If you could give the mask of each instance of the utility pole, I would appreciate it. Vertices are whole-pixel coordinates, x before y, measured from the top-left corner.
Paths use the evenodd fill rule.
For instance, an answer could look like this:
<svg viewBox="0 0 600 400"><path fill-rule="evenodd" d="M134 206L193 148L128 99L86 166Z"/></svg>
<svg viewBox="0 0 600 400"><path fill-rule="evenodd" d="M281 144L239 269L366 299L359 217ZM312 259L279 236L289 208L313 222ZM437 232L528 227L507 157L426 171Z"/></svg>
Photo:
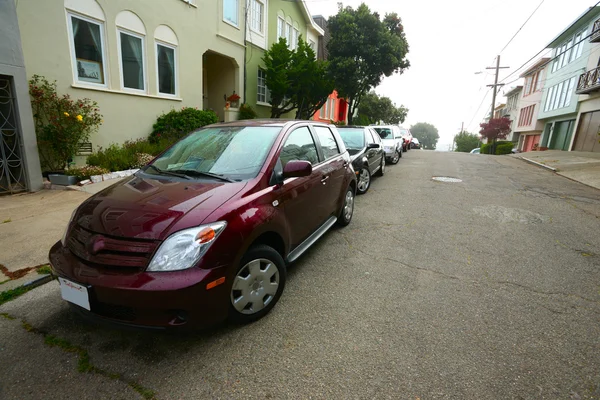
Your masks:
<svg viewBox="0 0 600 400"><path fill-rule="evenodd" d="M489 87L493 87L493 93L491 109L491 114L490 119L494 119L495 101L496 103L497 87L500 86L504 86L504 84L498 84L498 81L499 69L509 68L511 67L500 67L500 55L498 55L496 61L496 66L494 67L486 67L486 69L495 69L495 81L493 85L486 85ZM492 154L496 153L495 152L494 144L492 147ZM495 139L494 138L493 143L495 143Z"/></svg>

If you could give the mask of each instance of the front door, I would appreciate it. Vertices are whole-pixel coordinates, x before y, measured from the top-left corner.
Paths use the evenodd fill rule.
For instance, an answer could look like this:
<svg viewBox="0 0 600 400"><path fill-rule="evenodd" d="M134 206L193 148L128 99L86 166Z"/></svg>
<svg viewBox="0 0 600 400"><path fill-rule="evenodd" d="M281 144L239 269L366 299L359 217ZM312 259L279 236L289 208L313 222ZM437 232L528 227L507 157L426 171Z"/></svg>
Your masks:
<svg viewBox="0 0 600 400"><path fill-rule="evenodd" d="M322 171L317 167L319 160L316 145L308 126L303 126L296 129L289 134L285 141L280 153L280 159L282 169L291 160L302 160L311 162L314 167L312 174L306 177L292 178L286 179L279 191L279 202L283 206L289 228L291 248L294 248L316 230L322 221L320 216L324 214L324 205L320 198L322 194Z"/></svg>
<svg viewBox="0 0 600 400"><path fill-rule="evenodd" d="M373 173L381 164L381 158L382 151L381 153L380 149L374 148L376 149L367 149L367 156L371 173ZM367 128L366 131L367 140L367 144L371 144L373 143L381 145L381 140L378 134L374 132Z"/></svg>

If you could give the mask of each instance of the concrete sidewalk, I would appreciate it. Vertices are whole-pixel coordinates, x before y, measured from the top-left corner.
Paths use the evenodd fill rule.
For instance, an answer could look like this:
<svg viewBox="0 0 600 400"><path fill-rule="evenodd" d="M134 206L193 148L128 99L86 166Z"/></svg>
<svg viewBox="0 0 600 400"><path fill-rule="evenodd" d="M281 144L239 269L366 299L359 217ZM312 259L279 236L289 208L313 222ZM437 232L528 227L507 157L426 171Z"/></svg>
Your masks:
<svg viewBox="0 0 600 400"><path fill-rule="evenodd" d="M77 190L43 190L39 192L0 197L0 265L6 268L10 273L27 268L33 267L48 263L48 252L52 245L62 237L67 223L74 209L90 196L121 180L119 178L81 187ZM0 271L0 282L4 281L9 278Z"/></svg>
<svg viewBox="0 0 600 400"><path fill-rule="evenodd" d="M554 171L558 174L592 187L600 189L600 153L582 152L551 150L546 151L536 151L514 154L513 157L520 158L528 162L542 166Z"/></svg>

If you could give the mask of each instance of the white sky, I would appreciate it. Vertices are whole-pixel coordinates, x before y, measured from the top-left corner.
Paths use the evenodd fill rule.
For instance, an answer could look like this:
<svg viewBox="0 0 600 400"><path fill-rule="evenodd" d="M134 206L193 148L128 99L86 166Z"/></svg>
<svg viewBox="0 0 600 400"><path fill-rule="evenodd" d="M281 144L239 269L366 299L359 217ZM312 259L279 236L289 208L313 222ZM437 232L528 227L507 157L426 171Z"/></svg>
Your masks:
<svg viewBox="0 0 600 400"><path fill-rule="evenodd" d="M403 125L407 127L418 122L430 122L439 129L438 150L448 150L454 135L460 131L462 121L467 131L478 133L480 122L491 107L491 90L477 113L475 113L488 89L485 85L493 83L493 71L484 69L495 65L495 57L539 4L542 0L445 0L413 1L369 0L365 1L372 11L378 11L382 17L387 12L397 12L402 19L410 49L408 56L411 66L404 74L386 78L376 90L380 95L388 96L398 105L404 104L410 111ZM501 55L501 66L512 67L500 71L500 80L515 70L544 47L578 17L595 4L596 0L545 0L539 9ZM338 0L305 0L312 15L320 14L328 17L336 13ZM497 104L505 101L502 93L517 85L522 84L521 79L499 90ZM342 4L356 8L363 1L357 0L345 0ZM506 81L510 82L520 75L521 70ZM479 70L485 73L476 75Z"/></svg>

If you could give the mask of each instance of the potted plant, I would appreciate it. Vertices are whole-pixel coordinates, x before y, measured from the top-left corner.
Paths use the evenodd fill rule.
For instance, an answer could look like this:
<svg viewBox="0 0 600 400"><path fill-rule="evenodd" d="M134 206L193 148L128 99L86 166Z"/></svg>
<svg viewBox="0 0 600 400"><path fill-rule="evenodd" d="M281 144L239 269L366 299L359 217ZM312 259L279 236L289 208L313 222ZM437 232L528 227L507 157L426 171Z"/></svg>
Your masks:
<svg viewBox="0 0 600 400"><path fill-rule="evenodd" d="M231 107L235 108L239 108L239 104L240 96L237 94L236 94L234 90L233 94L228 97L227 98L227 99L226 108L230 108L227 105L228 103Z"/></svg>

